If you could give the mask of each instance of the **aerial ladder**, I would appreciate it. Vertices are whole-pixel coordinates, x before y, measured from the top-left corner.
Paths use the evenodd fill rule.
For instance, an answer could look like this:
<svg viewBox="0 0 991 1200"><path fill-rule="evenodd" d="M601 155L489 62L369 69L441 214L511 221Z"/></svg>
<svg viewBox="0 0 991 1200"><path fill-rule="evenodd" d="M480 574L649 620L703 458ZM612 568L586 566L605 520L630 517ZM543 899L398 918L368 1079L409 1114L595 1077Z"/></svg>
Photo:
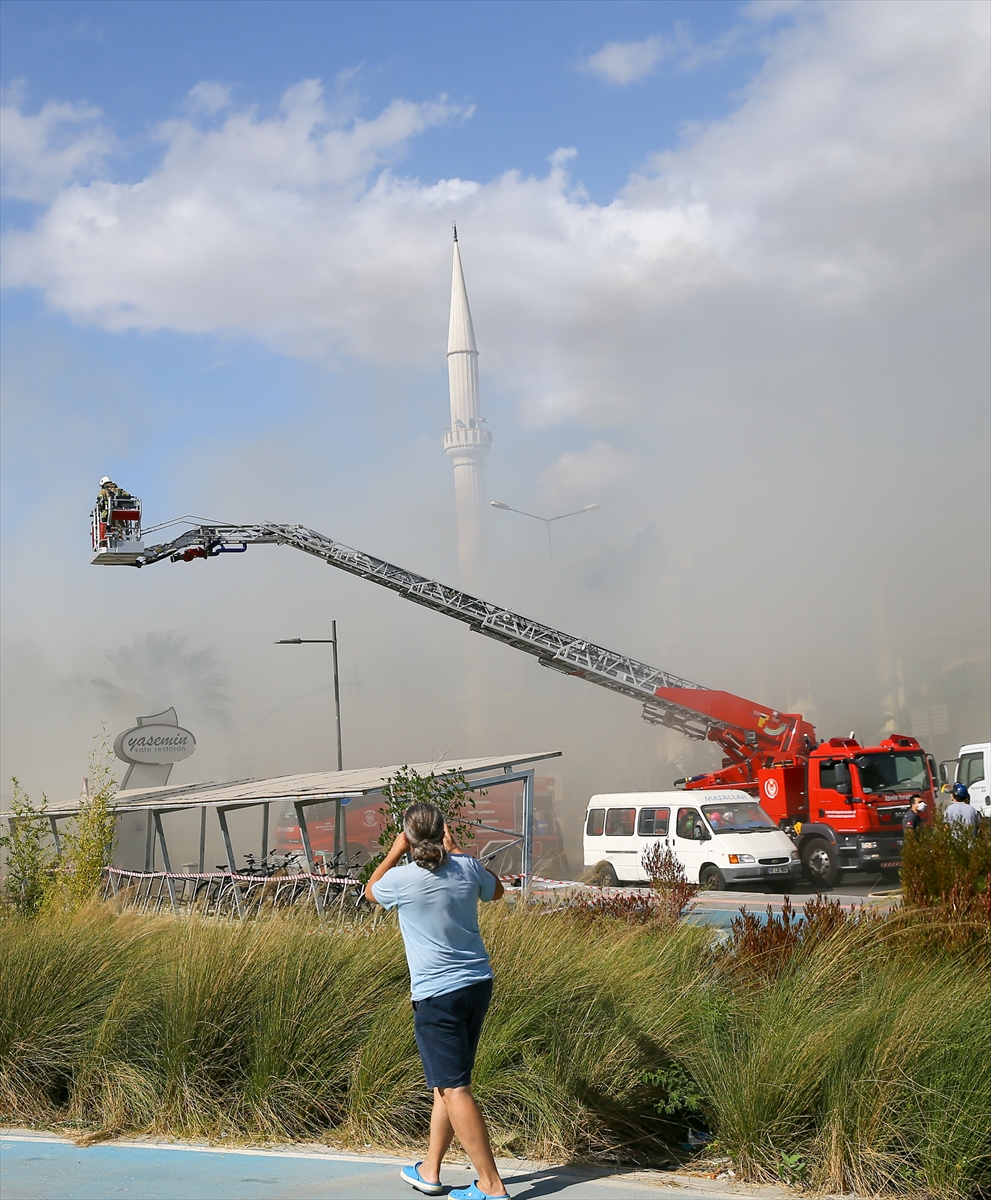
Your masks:
<svg viewBox="0 0 991 1200"><path fill-rule="evenodd" d="M674 782L687 790L740 788L755 796L780 826L796 835L808 871L825 882L834 881L843 866L851 866L849 849L857 851L857 864L895 869L900 858L900 816L913 794L935 795L935 768L914 739L893 734L875 748L863 748L852 736L818 744L814 727L799 714L782 712L724 691L709 688L529 618L336 541L301 524L229 524L185 516L141 532L139 501L132 501L126 516L105 524L96 509L93 516L93 564L144 567L163 561L186 562L245 552L250 545L286 545L392 591L421 606L456 619L478 633L535 657L539 664L640 702L644 721L675 730L689 739L714 742L722 752L721 768ZM877 790L902 808L879 814L879 803L869 806L871 767L905 788ZM191 526L169 541L146 546L147 535L187 522ZM921 774L910 764L888 762L898 756L917 756L925 765Z"/></svg>

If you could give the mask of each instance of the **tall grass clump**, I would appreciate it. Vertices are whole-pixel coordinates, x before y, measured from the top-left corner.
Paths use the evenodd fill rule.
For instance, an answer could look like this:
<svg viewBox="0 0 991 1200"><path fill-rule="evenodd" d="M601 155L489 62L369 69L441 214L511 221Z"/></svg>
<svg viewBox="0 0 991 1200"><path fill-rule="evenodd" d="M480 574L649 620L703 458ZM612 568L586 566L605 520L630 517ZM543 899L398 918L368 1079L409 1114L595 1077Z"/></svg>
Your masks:
<svg viewBox="0 0 991 1200"><path fill-rule="evenodd" d="M683 1160L688 1130L706 1128L743 1175L757 1179L784 1177L816 1187L961 1200L991 1186L991 956L979 945L955 955L922 936L927 922L910 912L871 919L824 908L767 935L740 923L722 948L708 930L673 923L580 918L523 906L485 908L482 929L491 951L496 985L473 1080L500 1152L533 1157L598 1156L653 1163ZM338 927L292 912L241 923L122 914L92 902L71 914L55 910L5 921L0 946L0 1120L66 1127L87 1138L142 1132L217 1139L330 1139L341 1144L408 1146L425 1138L431 1107L415 1048L402 943L393 917Z"/></svg>

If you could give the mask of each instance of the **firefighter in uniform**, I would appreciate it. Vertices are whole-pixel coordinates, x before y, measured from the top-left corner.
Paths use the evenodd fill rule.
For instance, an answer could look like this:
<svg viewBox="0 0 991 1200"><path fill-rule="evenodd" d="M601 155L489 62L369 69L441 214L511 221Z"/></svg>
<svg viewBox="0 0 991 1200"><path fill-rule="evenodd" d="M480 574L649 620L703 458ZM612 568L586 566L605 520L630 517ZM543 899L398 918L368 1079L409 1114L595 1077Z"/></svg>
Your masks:
<svg viewBox="0 0 991 1200"><path fill-rule="evenodd" d="M122 522L111 522L111 511L112 501L116 499L131 499L130 494L113 482L110 478L105 476L100 481L100 487L97 497L97 506L100 518L109 531L115 529L120 530Z"/></svg>

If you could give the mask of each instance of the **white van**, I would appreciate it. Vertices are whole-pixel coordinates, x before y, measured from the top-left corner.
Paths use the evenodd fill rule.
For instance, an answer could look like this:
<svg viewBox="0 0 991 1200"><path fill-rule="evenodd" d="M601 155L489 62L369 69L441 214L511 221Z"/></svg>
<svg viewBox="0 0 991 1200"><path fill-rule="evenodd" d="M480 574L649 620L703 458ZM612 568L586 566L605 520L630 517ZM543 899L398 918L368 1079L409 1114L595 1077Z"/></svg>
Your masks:
<svg viewBox="0 0 991 1200"><path fill-rule="evenodd" d="M583 842L585 867L608 862L613 877L608 883L635 883L648 881L642 862L643 852L659 842L671 848L685 870L688 880L718 890L730 883L771 879L785 883L801 878L802 866L795 843L776 826L754 798L737 789L712 791L610 794L593 796L587 808Z"/></svg>
<svg viewBox="0 0 991 1200"><path fill-rule="evenodd" d="M991 743L978 743L961 746L956 759L939 765L946 792L954 782L962 782L968 787L970 802L982 816L991 817L991 792L989 792L989 778L991 778ZM952 763L954 768L951 779L947 779L946 767ZM946 796L945 799L948 804L953 797Z"/></svg>

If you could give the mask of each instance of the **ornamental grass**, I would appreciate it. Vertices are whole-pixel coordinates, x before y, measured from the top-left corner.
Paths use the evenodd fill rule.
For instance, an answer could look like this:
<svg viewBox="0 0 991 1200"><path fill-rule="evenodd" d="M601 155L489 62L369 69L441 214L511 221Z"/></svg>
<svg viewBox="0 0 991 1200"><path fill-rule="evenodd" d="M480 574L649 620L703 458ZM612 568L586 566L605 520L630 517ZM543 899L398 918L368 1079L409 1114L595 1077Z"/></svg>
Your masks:
<svg viewBox="0 0 991 1200"><path fill-rule="evenodd" d="M965 937L933 937L933 915L907 910L879 919L814 912L805 933L760 932L742 921L724 944L710 930L664 921L642 924L500 905L485 909L482 923L498 982L476 1065L475 1085L500 1154L540 1159L591 1158L674 1165L690 1157L689 1145L711 1137L706 1154L731 1159L739 1175L756 1180L783 1178L821 1189L961 1199L991 1190L991 941L972 921ZM414 1043L404 954L394 918L323 927L304 914L275 915L244 923L117 913L95 902L73 914L9 915L0 923L0 1121L66 1129L82 1140L141 1133L232 1141L316 1140L398 1148L422 1144L431 1109Z"/></svg>

